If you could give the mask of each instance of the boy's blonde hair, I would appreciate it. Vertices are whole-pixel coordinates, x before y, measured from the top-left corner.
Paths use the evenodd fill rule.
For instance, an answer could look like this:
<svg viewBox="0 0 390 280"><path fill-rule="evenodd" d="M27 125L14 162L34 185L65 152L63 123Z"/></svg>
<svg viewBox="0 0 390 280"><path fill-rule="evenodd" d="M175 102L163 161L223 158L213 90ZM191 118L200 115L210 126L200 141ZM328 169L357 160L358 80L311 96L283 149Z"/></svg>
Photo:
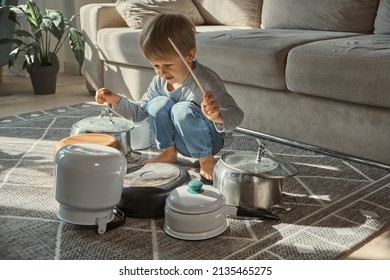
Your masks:
<svg viewBox="0 0 390 280"><path fill-rule="evenodd" d="M169 41L168 38L170 38L178 48L183 55L183 56L187 56L192 48L196 48L195 35L195 27L191 21L184 15L176 13L164 13L156 16L147 22L143 28L140 35L140 47L144 55L147 59L154 58L164 58L178 55Z"/></svg>

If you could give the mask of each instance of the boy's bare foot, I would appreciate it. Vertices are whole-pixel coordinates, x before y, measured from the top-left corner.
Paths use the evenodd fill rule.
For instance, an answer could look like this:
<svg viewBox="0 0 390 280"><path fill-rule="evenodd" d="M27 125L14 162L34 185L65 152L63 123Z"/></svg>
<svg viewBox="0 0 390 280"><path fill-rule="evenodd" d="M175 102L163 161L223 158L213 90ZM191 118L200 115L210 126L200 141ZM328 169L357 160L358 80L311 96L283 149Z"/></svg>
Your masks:
<svg viewBox="0 0 390 280"><path fill-rule="evenodd" d="M213 180L213 173L216 162L213 155L209 155L208 157L202 158L199 159L200 167L200 175L202 175L205 179L209 180Z"/></svg>
<svg viewBox="0 0 390 280"><path fill-rule="evenodd" d="M169 147L163 150L163 152L151 159L146 160L142 162L143 164L150 163L175 163L177 160L177 152L175 146L171 146L173 147Z"/></svg>

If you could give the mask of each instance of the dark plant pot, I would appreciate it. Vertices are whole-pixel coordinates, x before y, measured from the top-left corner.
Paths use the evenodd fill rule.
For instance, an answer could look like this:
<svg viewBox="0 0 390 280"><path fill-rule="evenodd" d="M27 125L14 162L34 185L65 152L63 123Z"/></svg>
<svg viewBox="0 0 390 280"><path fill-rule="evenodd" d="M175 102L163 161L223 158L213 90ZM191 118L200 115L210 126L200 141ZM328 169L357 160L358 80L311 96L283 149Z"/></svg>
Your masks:
<svg viewBox="0 0 390 280"><path fill-rule="evenodd" d="M54 94L56 91L56 86L58 70L55 68L51 66L39 66L41 67L36 67L29 73L33 88L36 95L41 95Z"/></svg>

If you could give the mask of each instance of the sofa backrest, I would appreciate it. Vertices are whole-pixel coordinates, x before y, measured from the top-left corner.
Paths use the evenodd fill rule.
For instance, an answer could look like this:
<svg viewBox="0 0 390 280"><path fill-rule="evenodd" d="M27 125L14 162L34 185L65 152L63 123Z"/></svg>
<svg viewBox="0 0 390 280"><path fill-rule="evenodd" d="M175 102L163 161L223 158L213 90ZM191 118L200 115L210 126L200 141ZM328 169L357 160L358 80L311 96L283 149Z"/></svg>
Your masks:
<svg viewBox="0 0 390 280"><path fill-rule="evenodd" d="M165 0L110 0L116 3L117 9L129 26L133 28L140 28L147 19L160 12L172 11L181 12L188 15L196 25L221 25L260 28L300 29L363 33L390 34L390 0L243 0L177 0L173 2Z"/></svg>
<svg viewBox="0 0 390 280"><path fill-rule="evenodd" d="M116 0L116 8L118 12L123 18L129 27L136 29L140 29L144 26L145 22L149 20L155 16L160 13L173 12L177 12L183 14L189 18L195 25L200 25L204 23L203 19L197 8L191 0L178 0L174 1L160 0Z"/></svg>
<svg viewBox="0 0 390 280"><path fill-rule="evenodd" d="M256 28L260 28L261 16L261 12L262 8L263 0L196 0L192 0L195 5L198 9L203 18L206 25L219 25L240 26Z"/></svg>
<svg viewBox="0 0 390 280"><path fill-rule="evenodd" d="M263 0L262 17L262 28L300 29L321 30L347 32L372 33L374 29L374 23L379 2L379 0Z"/></svg>
<svg viewBox="0 0 390 280"><path fill-rule="evenodd" d="M375 28L374 33L380 35L390 35L390 0L380 0L379 7L378 6L377 16L375 20Z"/></svg>
<svg viewBox="0 0 390 280"><path fill-rule="evenodd" d="M115 0L118 12L126 22L129 27L137 29L142 27L147 20L159 13L170 12L179 12L185 14L196 25L222 25L246 27L259 28L261 20L261 11L263 0L177 0L173 1L165 0Z"/></svg>

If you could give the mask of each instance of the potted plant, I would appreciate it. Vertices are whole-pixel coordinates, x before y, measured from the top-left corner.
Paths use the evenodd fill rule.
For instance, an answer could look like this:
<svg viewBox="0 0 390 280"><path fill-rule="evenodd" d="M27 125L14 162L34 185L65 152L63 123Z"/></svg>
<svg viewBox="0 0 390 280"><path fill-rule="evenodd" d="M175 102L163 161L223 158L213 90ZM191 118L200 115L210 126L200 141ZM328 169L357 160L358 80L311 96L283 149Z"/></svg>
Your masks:
<svg viewBox="0 0 390 280"><path fill-rule="evenodd" d="M85 43L82 33L71 25L75 15L68 21L59 10L46 9L46 13L42 14L39 8L33 0L28 0L26 5L12 6L0 6L0 12L8 11L10 20L14 21L19 25L15 15L17 10L20 10L23 14L30 27L31 31L23 30L15 30L13 33L17 38L4 38L0 39L0 44L13 44L13 49L10 53L8 67L12 67L20 53L24 53L24 59L23 67L30 75L35 94L48 94L55 93L57 76L60 66L59 60L57 54L65 42L68 41L75 57L81 68L84 59Z"/></svg>

